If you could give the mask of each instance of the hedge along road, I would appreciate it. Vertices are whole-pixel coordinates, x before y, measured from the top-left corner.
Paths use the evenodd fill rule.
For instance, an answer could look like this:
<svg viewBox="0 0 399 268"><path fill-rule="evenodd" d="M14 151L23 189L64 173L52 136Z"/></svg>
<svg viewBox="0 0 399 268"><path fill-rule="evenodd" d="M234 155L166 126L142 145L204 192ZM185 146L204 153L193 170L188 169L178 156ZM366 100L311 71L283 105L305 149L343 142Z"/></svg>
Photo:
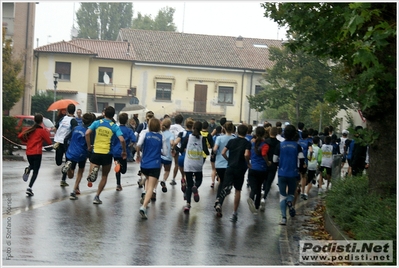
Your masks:
<svg viewBox="0 0 399 268"><path fill-rule="evenodd" d="M81 193L76 200L68 200L75 179L66 179L70 186L60 187L61 167L56 166L54 159L54 151L49 152L43 151L43 158L38 177L33 187L34 197L27 197L25 193L28 183L21 179L27 163L24 149L13 153L24 157L24 161L3 161L2 177L3 181L3 264L16 266L21 265L55 266L96 265L119 265L123 266L150 265L212 266L217 265L281 265L279 242L281 227L278 223L280 219L278 191L275 181L269 194L265 212L254 215L250 212L246 203L249 191L244 184L238 215L238 223L233 223L229 220L233 206L234 191L227 197L223 206L223 218L217 218L213 207L216 195L216 189L211 188L211 166L208 158L204 165L204 176L203 183L199 189L200 199L198 203L193 202L189 216L183 213L184 202L179 179L176 186L170 186L171 174L167 183L168 191L164 194L159 185L157 189L157 200L150 203L148 210L148 220L142 220L139 213L141 190L137 185L139 164L129 162L127 172L122 178L123 191L117 192L115 174L112 168L108 178L108 182L101 196L103 204L97 205L92 204L99 178L90 189L87 185L88 163L80 186Z"/></svg>

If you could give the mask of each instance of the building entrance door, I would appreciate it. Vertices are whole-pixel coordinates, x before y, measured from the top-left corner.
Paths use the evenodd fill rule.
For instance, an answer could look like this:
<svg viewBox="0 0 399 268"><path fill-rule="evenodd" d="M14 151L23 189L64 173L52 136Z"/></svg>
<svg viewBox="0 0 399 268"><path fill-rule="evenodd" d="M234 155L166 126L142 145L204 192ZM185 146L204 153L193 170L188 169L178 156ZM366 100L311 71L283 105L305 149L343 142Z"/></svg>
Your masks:
<svg viewBox="0 0 399 268"><path fill-rule="evenodd" d="M207 85L200 85L196 84L195 86L194 105L194 112L198 112L205 113L206 111L207 92Z"/></svg>

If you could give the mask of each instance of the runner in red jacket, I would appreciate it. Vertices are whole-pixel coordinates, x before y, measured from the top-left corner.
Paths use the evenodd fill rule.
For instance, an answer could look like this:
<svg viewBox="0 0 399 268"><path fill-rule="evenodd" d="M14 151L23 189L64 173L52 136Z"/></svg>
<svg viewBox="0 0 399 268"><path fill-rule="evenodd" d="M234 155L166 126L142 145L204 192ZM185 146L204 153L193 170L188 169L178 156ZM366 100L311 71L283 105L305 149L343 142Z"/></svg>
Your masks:
<svg viewBox="0 0 399 268"><path fill-rule="evenodd" d="M26 181L29 179L30 170L33 170L33 174L31 178L29 183L29 187L27 188L26 193L29 196L33 196L32 187L37 177L40 168L42 157L43 142L47 143L48 146L52 144L48 133L43 127L43 116L40 114L36 114L34 117L35 125L23 132L18 135L18 138L27 143L26 148L26 153L29 164L25 169L23 176L23 180Z"/></svg>

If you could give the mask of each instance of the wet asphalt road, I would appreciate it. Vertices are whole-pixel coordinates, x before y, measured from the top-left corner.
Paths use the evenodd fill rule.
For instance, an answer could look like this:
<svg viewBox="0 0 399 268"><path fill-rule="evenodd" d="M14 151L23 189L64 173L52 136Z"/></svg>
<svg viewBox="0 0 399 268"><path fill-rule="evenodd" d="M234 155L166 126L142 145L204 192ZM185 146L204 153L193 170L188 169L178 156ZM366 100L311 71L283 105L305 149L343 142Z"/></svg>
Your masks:
<svg viewBox="0 0 399 268"><path fill-rule="evenodd" d="M69 200L69 194L73 187L74 179L67 179L69 187L60 187L61 167L56 166L54 159L54 152L43 152L43 159L38 178L33 187L34 197L27 197L25 193L28 183L22 180L22 175L27 163L24 150L13 153L24 156L24 161L3 161L2 171L3 185L3 218L2 225L3 265L10 266L110 266L196 266L235 265L239 266L258 265L281 265L279 242L281 228L278 224L280 217L276 179L272 186L265 212L255 215L250 212L246 200L250 191L244 186L236 224L229 221L232 212L234 192L227 197L223 206L223 218L215 217L214 204L216 189L210 187L211 181L210 176L211 170L209 159L204 165L204 181L199 189L200 203L193 202L189 216L183 213L184 200L180 187L180 180L176 186L170 186L171 175L167 183L168 193L162 193L160 184L157 189L157 199L148 206L148 220L142 220L139 213L141 190L137 185L139 163L128 163L128 171L122 178L123 191L117 193L115 176L113 168L108 177L108 182L100 197L104 204L96 205L92 203L99 180L95 182L92 188L87 187L88 164L84 173L80 187L82 193L78 196L78 200Z"/></svg>

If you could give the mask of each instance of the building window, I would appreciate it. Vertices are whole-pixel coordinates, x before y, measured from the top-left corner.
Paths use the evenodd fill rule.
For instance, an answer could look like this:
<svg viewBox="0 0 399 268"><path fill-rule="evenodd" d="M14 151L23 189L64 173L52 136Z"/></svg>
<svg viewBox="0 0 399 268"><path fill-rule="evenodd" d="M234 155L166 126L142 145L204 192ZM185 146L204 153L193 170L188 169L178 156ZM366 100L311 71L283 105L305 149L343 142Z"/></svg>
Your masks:
<svg viewBox="0 0 399 268"><path fill-rule="evenodd" d="M233 96L234 88L232 87L228 87L220 86L219 88L218 99L218 103L221 104L233 104Z"/></svg>
<svg viewBox="0 0 399 268"><path fill-rule="evenodd" d="M171 100L171 92L172 84L170 83L161 83L157 82L156 87L156 100Z"/></svg>
<svg viewBox="0 0 399 268"><path fill-rule="evenodd" d="M255 96L259 94L264 88L262 86L258 85L256 85L255 88Z"/></svg>
<svg viewBox="0 0 399 268"><path fill-rule="evenodd" d="M101 67L99 67L99 72L98 83L112 84L113 74L113 68Z"/></svg>
<svg viewBox="0 0 399 268"><path fill-rule="evenodd" d="M59 80L62 81L70 81L71 67L71 63L69 62L56 62L55 70L56 71L54 72L59 74Z"/></svg>
<svg viewBox="0 0 399 268"><path fill-rule="evenodd" d="M98 112L101 112L99 113L103 112L104 109L109 106L108 103L109 102L97 102Z"/></svg>

